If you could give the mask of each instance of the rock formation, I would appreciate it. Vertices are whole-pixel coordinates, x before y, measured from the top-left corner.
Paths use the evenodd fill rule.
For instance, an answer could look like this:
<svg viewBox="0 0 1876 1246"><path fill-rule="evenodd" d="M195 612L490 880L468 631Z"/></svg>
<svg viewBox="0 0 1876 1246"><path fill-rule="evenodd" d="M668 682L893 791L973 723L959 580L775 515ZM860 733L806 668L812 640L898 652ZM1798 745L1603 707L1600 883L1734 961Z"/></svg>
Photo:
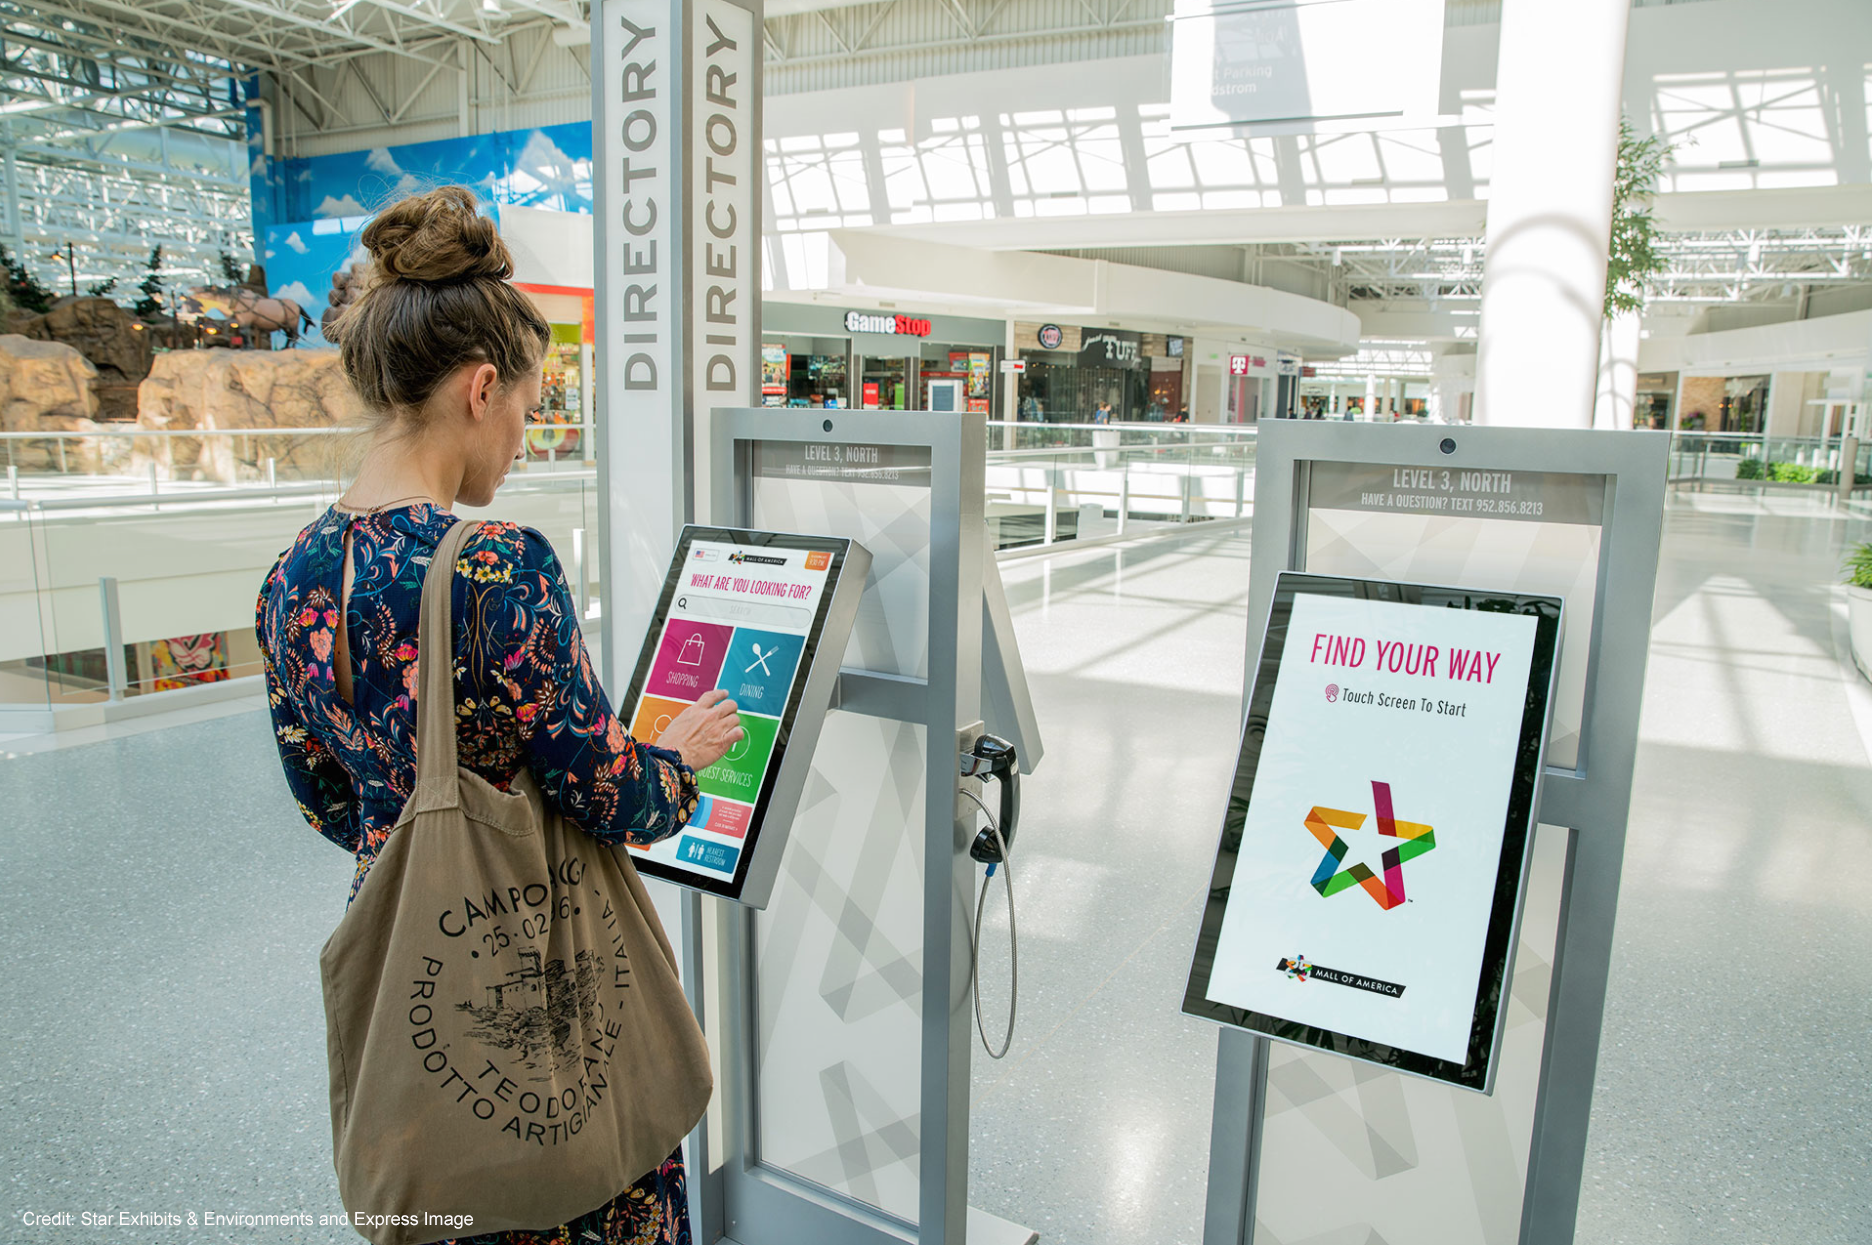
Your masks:
<svg viewBox="0 0 1876 1246"><path fill-rule="evenodd" d="M97 432L98 400L93 388L98 372L77 349L64 343L31 339L17 334L0 335L0 432ZM129 444L121 438L47 439L0 440L0 460L25 472L93 472L123 470L129 459Z"/></svg>
<svg viewBox="0 0 1876 1246"><path fill-rule="evenodd" d="M75 348L96 368L100 418L130 420L136 415L136 387L149 373L154 355L151 336L131 313L106 297L68 297L60 299L47 313L17 323L20 334L39 341L62 342Z"/></svg>
<svg viewBox="0 0 1876 1246"><path fill-rule="evenodd" d="M152 372L139 389L138 422L145 427L165 429L310 429L362 425L366 413L342 374L337 350L296 350L271 351L169 351L157 357ZM278 480L331 478L350 446L344 435L269 435L245 437L174 437L141 439L138 456L156 463L160 477L237 483L265 480L267 459L274 458Z"/></svg>

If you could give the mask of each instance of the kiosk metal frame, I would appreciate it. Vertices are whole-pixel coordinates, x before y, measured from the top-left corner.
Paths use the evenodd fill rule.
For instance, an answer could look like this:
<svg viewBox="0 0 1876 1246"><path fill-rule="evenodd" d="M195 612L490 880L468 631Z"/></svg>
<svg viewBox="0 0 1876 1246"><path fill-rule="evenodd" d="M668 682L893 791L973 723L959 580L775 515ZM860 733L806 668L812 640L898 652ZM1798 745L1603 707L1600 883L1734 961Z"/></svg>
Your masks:
<svg viewBox="0 0 1876 1246"><path fill-rule="evenodd" d="M925 726L923 819L912 828L921 851L923 887L916 1224L765 1161L760 1149L757 916L748 908L687 894L683 902L685 978L701 1017L720 999L720 1023L710 1027L721 1050L719 1138L710 1139L703 1123L690 1141L693 1226L698 1241L964 1242L967 1233L968 1137L972 1046L970 915L977 872L967 853L976 829L976 808L958 796L958 761L990 718L992 728L1016 741L1025 772L1041 754L1036 726L994 566L983 514L986 427L981 414L754 408L712 412L710 523L725 527L755 527L756 443L908 447L929 452L931 489L926 678L842 667L829 708ZM873 572L882 573L891 554L875 548Z"/></svg>
<svg viewBox="0 0 1876 1246"><path fill-rule="evenodd" d="M1564 1243L1573 1239L1612 946L1663 519L1669 442L1666 433L1272 421L1260 427L1249 595L1254 612L1247 639L1246 700L1262 635L1262 620L1281 570L1305 571L1311 465L1331 462L1366 466L1575 474L1604 477L1603 513L1580 747L1575 770L1545 765L1538 822L1568 829L1568 842L1533 1132L1523 1194L1520 1241ZM1255 1229L1271 1040L1229 1028L1219 1036L1204 1232L1205 1242L1250 1243ZM1565 629L1585 626L1585 620L1565 618Z"/></svg>

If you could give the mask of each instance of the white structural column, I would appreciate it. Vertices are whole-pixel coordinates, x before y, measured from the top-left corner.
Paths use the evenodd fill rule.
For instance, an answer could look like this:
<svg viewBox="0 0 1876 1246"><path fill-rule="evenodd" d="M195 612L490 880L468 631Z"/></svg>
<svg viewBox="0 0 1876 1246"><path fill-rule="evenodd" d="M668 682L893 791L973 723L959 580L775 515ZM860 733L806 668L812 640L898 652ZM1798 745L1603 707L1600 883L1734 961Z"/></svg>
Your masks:
<svg viewBox="0 0 1876 1246"><path fill-rule="evenodd" d="M1631 0L1504 0L1494 115L1493 169L1488 204L1475 422L1562 428L1590 428L1594 407L1626 36Z"/></svg>
<svg viewBox="0 0 1876 1246"><path fill-rule="evenodd" d="M1365 378L1363 409L1364 418L1371 420L1375 418L1376 410L1376 394L1377 390L1375 377L1370 375Z"/></svg>
<svg viewBox="0 0 1876 1246"><path fill-rule="evenodd" d="M1600 352L1593 427L1600 429L1632 429L1637 394L1639 345L1641 338L1640 313L1622 312L1602 322L1600 333Z"/></svg>

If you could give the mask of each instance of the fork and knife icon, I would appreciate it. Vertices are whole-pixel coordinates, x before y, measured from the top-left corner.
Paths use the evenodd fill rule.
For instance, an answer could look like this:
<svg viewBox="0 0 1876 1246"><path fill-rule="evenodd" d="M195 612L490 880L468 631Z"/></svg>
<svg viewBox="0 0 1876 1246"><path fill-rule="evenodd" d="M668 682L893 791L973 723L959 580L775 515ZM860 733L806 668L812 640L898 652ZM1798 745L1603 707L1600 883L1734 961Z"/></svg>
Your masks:
<svg viewBox="0 0 1876 1246"><path fill-rule="evenodd" d="M767 659L775 656L779 649L779 645L771 647L765 654L759 642L752 642L751 649L756 656L754 661L745 667L745 673L750 673L759 666L765 674L772 676L773 672L767 665Z"/></svg>

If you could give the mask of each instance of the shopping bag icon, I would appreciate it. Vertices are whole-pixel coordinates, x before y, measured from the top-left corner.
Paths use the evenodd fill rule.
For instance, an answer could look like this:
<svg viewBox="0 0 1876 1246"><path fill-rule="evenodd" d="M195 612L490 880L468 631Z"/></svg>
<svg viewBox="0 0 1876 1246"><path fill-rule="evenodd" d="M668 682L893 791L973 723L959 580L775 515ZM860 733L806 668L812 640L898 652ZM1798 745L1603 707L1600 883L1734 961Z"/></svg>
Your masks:
<svg viewBox="0 0 1876 1246"><path fill-rule="evenodd" d="M702 666L704 651L704 643L700 633L695 633L684 641L677 661L679 665L694 666Z"/></svg>

